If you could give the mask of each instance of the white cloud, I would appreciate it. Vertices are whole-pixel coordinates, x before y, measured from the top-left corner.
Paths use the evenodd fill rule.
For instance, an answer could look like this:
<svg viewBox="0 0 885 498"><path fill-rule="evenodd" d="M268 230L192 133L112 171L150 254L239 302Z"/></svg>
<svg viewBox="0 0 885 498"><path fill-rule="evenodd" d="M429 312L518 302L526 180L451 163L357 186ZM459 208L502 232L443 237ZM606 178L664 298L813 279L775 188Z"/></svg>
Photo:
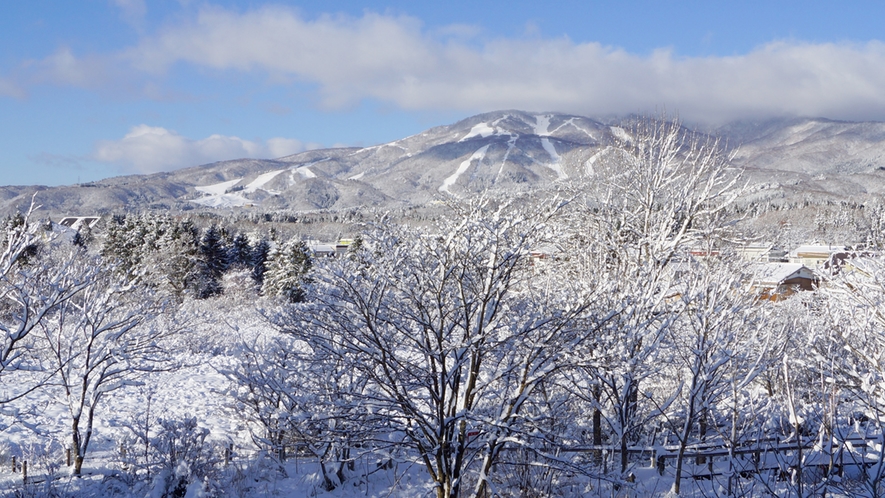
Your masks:
<svg viewBox="0 0 885 498"><path fill-rule="evenodd" d="M515 108L530 110L556 110L596 114L648 110L664 106L688 118L725 119L763 114L795 114L885 119L885 44L875 41L864 44L816 44L796 42L773 42L742 56L682 58L664 49L645 57L595 43L575 43L567 39L498 39L477 47L449 38L442 40L423 32L420 23L413 18L368 14L360 18L324 17L308 22L284 7L270 7L243 13L214 8L203 9L193 23L171 27L137 45L125 54L135 67L158 74L179 62L218 69L265 72L276 78L298 79L318 84L323 104L332 107L346 106L370 97L410 110L447 109L484 110Z"/></svg>
<svg viewBox="0 0 885 498"><path fill-rule="evenodd" d="M161 127L153 127L143 124L134 127L122 139L114 141L101 141L97 143L93 152L93 158L99 161L115 164L127 171L139 173L151 173L172 170L224 160L243 158L273 158L293 154L304 150L308 147L297 139L273 138L263 142L248 141L234 136L213 135L197 141Z"/></svg>
<svg viewBox="0 0 885 498"><path fill-rule="evenodd" d="M12 79L20 89L37 84L48 84L86 88L113 88L117 89L134 76L131 71L121 64L121 59L116 56L89 55L84 57L77 57L68 46L60 46L54 53L40 60L25 60Z"/></svg>
<svg viewBox="0 0 885 498"><path fill-rule="evenodd" d="M324 108L344 108L369 98L407 110L449 110L480 111L510 108L559 111L596 115L667 109L689 120L723 121L734 118L792 114L851 119L885 119L885 43L807 43L796 41L773 41L746 54L723 57L683 57L663 49L646 56L595 43L576 43L566 38L503 38L484 42L474 39L475 29L466 25L428 30L415 18L367 13L361 17L329 16L305 20L295 10L279 6L241 12L211 6L201 8L195 18L166 27L142 39L137 45L113 54L78 58L65 48L34 65L43 76L34 80L93 87L104 78L106 87L117 87L129 77L148 81L132 88L153 88L166 84L165 74L178 64L220 70L200 72L202 78L223 78L226 71L264 74L273 85L298 81L315 85ZM22 89L28 81L9 80L5 87ZM115 0L137 10L141 2L130 0Z"/></svg>
<svg viewBox="0 0 885 498"><path fill-rule="evenodd" d="M272 138L267 140L265 145L268 153L268 157L277 158L294 154L305 150L321 148L319 144L310 143L306 144L297 139L279 138Z"/></svg>
<svg viewBox="0 0 885 498"><path fill-rule="evenodd" d="M111 0L111 3L115 5L120 9L122 18L126 22L134 27L138 28L142 27L147 10L145 0Z"/></svg>
<svg viewBox="0 0 885 498"><path fill-rule="evenodd" d="M25 94L24 90L19 87L13 80L5 78L0 78L0 96L3 96L15 98L24 98Z"/></svg>

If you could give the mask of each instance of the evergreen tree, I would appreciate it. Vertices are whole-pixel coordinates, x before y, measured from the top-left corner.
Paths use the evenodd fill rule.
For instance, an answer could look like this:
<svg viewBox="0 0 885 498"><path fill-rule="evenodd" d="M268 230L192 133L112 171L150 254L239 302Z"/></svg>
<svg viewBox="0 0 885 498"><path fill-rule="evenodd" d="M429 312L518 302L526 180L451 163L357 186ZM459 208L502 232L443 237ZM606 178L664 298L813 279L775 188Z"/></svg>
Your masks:
<svg viewBox="0 0 885 498"><path fill-rule="evenodd" d="M72 245L82 248L86 248L86 242L83 236L80 231L76 231L72 239Z"/></svg>
<svg viewBox="0 0 885 498"><path fill-rule="evenodd" d="M94 236L92 230L89 223L83 223L77 230L72 240L73 245L80 247L85 248L92 244L94 240Z"/></svg>
<svg viewBox="0 0 885 498"><path fill-rule="evenodd" d="M258 285L263 285L267 262L270 252L270 245L266 238L260 238L250 250L249 264L248 265L251 269L253 279Z"/></svg>
<svg viewBox="0 0 885 498"><path fill-rule="evenodd" d="M5 232L8 236L0 240L0 254L5 253L9 248L11 241L15 240L15 234L19 234L28 231L28 223L26 218L20 211L13 216L7 217L5 224ZM35 242L29 244L22 249L21 254L17 257L15 261L17 265L27 266L37 255L40 248L39 244Z"/></svg>
<svg viewBox="0 0 885 498"><path fill-rule="evenodd" d="M103 256L115 262L117 271L129 277L136 275L139 271L145 254L144 246L148 236L148 219L144 216L139 217L120 215L115 215L108 226L105 241L101 251Z"/></svg>
<svg viewBox="0 0 885 498"><path fill-rule="evenodd" d="M220 282L222 276L228 267L228 252L222 242L222 234L216 225L211 225L204 233L200 241L199 249L200 263L199 280L197 289L199 297L204 298L221 293L222 289Z"/></svg>
<svg viewBox="0 0 885 498"><path fill-rule="evenodd" d="M252 257L249 241L247 236L241 233L238 233L231 242L228 254L228 259L229 267L241 269L253 266L251 261Z"/></svg>
<svg viewBox="0 0 885 498"><path fill-rule="evenodd" d="M285 298L291 302L302 302L304 298L303 284L312 265L308 247L303 241L292 240L283 245L274 249L268 261L262 291L265 296L277 296Z"/></svg>
<svg viewBox="0 0 885 498"><path fill-rule="evenodd" d="M180 221L167 218L156 226L155 239L150 241L145 247L146 253L144 269L152 286L162 289L179 298L192 288L197 280L198 256L198 232L190 220Z"/></svg>

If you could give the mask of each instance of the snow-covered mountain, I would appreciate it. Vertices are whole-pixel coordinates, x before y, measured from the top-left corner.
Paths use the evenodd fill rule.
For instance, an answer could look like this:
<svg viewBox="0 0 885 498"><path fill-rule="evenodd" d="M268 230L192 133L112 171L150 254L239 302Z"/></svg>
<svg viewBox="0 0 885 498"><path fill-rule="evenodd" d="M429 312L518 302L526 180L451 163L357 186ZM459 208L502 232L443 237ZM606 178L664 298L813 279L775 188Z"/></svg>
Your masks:
<svg viewBox="0 0 885 498"><path fill-rule="evenodd" d="M755 191L753 198L779 198L787 201L812 200L862 200L870 195L885 194L885 122L845 122L820 119L791 119L754 123L734 123L717 130L717 134L727 139L734 154L734 163L744 169L744 176Z"/></svg>
<svg viewBox="0 0 885 498"><path fill-rule="evenodd" d="M214 209L309 210L422 205L447 196L464 196L487 190L535 188L583 175L592 170L593 163L629 136L627 125L564 114L502 111L474 116L451 125L438 127L389 143L369 147L314 150L274 160L244 159L214 163L166 173L117 177L91 183L59 187L0 187L0 212L7 213L26 205L35 189L45 212L55 216L153 209L172 210ZM756 123L746 122L734 123L710 132L723 138L753 190L752 199L782 202L813 196L816 200L856 198L885 191L885 122L850 123L816 119L790 119Z"/></svg>

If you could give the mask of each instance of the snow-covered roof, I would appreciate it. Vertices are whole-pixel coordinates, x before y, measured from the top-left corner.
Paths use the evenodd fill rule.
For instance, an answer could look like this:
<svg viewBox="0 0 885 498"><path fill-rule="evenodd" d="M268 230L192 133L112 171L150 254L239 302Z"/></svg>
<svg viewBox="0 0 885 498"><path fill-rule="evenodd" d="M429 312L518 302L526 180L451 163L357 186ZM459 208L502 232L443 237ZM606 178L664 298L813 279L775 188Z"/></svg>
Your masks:
<svg viewBox="0 0 885 498"><path fill-rule="evenodd" d="M810 257L828 257L834 253L847 251L846 245L802 245L793 250L789 256L794 258L803 256Z"/></svg>
<svg viewBox="0 0 885 498"><path fill-rule="evenodd" d="M533 255L551 255L561 253L562 249L556 245L552 244L543 244L531 248L530 253Z"/></svg>
<svg viewBox="0 0 885 498"><path fill-rule="evenodd" d="M754 282L767 285L778 285L787 280L794 278L799 278L814 279L814 274L811 270L800 263L761 263L754 266Z"/></svg>
<svg viewBox="0 0 885 498"><path fill-rule="evenodd" d="M336 252L336 244L324 244L316 243L314 244L309 244L309 248L312 252L317 253L332 253Z"/></svg>
<svg viewBox="0 0 885 498"><path fill-rule="evenodd" d="M91 228L95 226L101 218L99 214L94 216L71 216L65 217L60 220L59 224L77 230L84 226L87 226Z"/></svg>

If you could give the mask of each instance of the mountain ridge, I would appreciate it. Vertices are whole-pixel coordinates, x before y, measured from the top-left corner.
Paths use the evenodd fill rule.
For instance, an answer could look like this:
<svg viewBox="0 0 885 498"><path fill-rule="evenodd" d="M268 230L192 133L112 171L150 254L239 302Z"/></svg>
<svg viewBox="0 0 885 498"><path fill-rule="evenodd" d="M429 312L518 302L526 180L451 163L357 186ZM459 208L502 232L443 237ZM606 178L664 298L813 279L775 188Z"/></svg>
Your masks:
<svg viewBox="0 0 885 498"><path fill-rule="evenodd" d="M82 184L53 187L33 186L0 186L0 212L7 214L27 206L34 191L45 212L52 216L150 210L185 211L231 209L286 210L329 210L368 207L400 207L425 205L446 196L465 196L488 190L505 191L515 189L538 188L571 178L586 176L600 155L629 139L629 128L635 117L605 122L582 116L560 113L537 113L513 110L484 113L387 143L364 147L319 149L274 159L237 159L200 165L169 172L113 177ZM752 122L735 122L713 130L685 129L722 138L735 166L742 169L750 190L748 201L789 202L809 196L825 200L881 195L885 190L885 123L836 121L822 118L792 118Z"/></svg>

